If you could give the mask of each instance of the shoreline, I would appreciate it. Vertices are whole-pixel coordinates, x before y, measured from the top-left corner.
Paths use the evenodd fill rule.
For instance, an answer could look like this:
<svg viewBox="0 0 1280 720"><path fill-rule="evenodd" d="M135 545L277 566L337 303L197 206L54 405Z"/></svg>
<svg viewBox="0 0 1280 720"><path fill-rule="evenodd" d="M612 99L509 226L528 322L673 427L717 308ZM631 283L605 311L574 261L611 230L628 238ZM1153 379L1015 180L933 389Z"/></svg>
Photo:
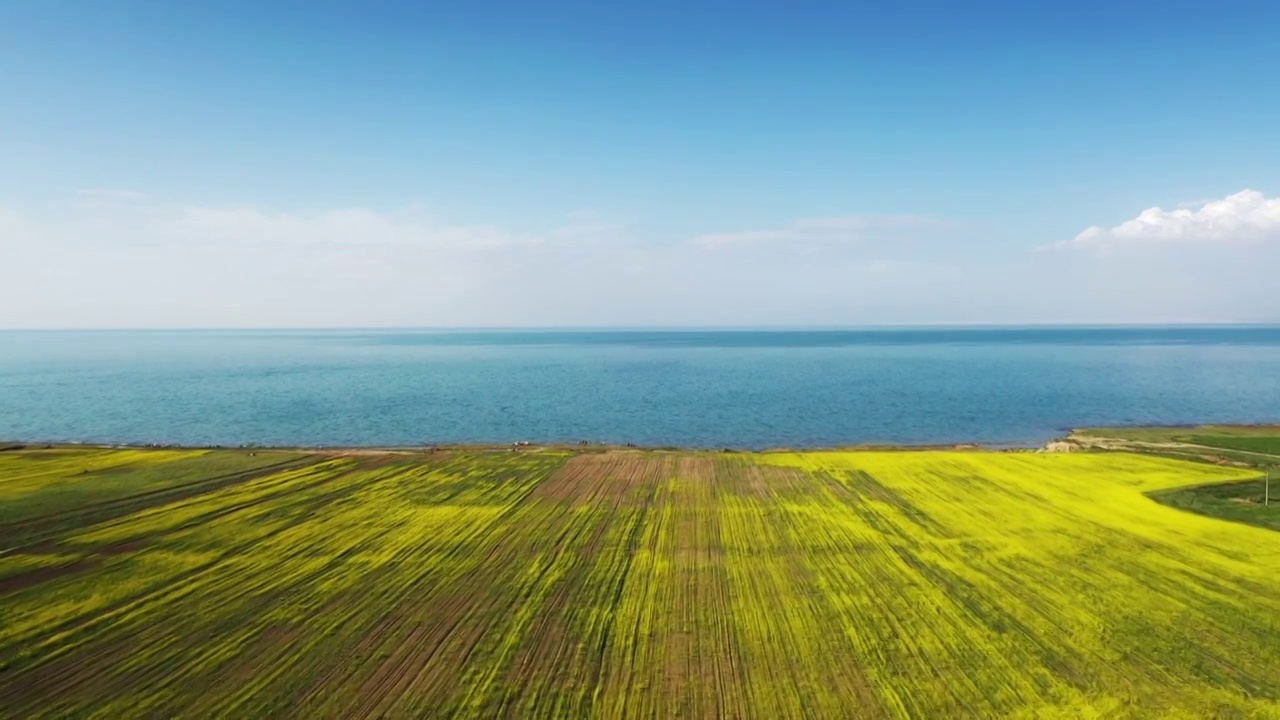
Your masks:
<svg viewBox="0 0 1280 720"><path fill-rule="evenodd" d="M1217 448L1194 443L1145 441L1134 434L1211 432L1247 436L1280 435L1280 423L1240 423L1236 424L1197 424L1129 425L1071 428L1047 440L1016 443L980 442L953 442L910 444L876 443L812 446L775 446L759 448L720 446L641 445L636 443L579 442L539 442L520 440L507 443L475 442L424 443L419 445L312 445L137 443L129 442L0 440L0 453L36 449L86 449L280 451L327 455L370 455L383 454L420 455L441 452L485 453L508 452L540 453L544 452L591 453L626 451L657 453L742 454L754 455L784 453L861 452L944 452L1043 453L1118 451L1162 454L1181 451L1200 453L1205 460L1230 463L1229 458L1203 454ZM1270 453L1258 453L1236 450L1234 459L1257 461L1259 456L1270 457Z"/></svg>
<svg viewBox="0 0 1280 720"><path fill-rule="evenodd" d="M397 445L196 445L191 444L82 442L66 441L0 441L0 453L25 449L87 449L285 451L329 454L391 453L404 454L429 454L435 452L574 452L583 453L613 451L693 453L759 454L801 452L825 452L956 451L1029 452L1041 448L1044 444L970 443L892 444L878 443L823 446L781 446L762 448L737 448L733 447L620 444L612 443L515 442L511 443L443 443L407 446Z"/></svg>
<svg viewBox="0 0 1280 720"><path fill-rule="evenodd" d="M1056 445L1071 444L1080 449L1094 445L1093 440L1108 439L1113 432L1126 433L1137 431L1183 431L1206 430L1280 433L1280 423L1233 423L1229 424L1191 424L1125 425L1070 428L1045 441L1001 442L964 441L923 443L855 443L836 445L773 446L761 448L748 448L728 446L643 445L634 443L538 441L517 440L510 442L448 442L407 445L200 444L46 440L0 440L0 452L36 448L161 449L180 450L263 450L329 453L386 453L417 454L448 451L477 452L513 451L532 452L562 451L581 452L596 452L612 450L628 450L654 452L679 452L760 454L795 452L842 452L948 451L1025 452L1043 451Z"/></svg>

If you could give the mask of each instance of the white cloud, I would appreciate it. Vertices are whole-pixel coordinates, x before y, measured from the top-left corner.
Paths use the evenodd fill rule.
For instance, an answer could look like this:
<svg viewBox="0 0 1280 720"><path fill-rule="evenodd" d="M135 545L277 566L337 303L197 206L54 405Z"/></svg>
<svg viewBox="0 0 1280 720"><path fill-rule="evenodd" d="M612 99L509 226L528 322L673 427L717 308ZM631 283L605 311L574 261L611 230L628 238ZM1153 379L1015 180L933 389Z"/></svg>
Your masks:
<svg viewBox="0 0 1280 720"><path fill-rule="evenodd" d="M838 217L810 218L797 220L782 228L750 231L706 234L695 237L691 242L706 247L724 247L773 243L783 243L795 245L840 244L859 242L887 230L934 224L934 219L914 216L842 216Z"/></svg>
<svg viewBox="0 0 1280 720"><path fill-rule="evenodd" d="M539 245L548 242L573 242L610 229L601 223L589 226L573 222L541 232L518 232L489 224L458 225L441 222L416 207L388 213L364 208L343 208L309 212L274 211L246 205L209 205L166 203L154 200L143 194L120 190L79 190L77 208L55 221L26 223L29 229L49 239L98 243L109 242L118 246L145 246L206 244L220 246L273 245L400 245L443 250L459 250ZM15 225L24 219L11 212L7 224Z"/></svg>
<svg viewBox="0 0 1280 720"><path fill-rule="evenodd" d="M123 189L95 188L77 190L77 195L83 205L92 205L143 201L149 197L144 193Z"/></svg>
<svg viewBox="0 0 1280 720"><path fill-rule="evenodd" d="M149 231L166 240L211 243L261 244L404 245L445 249L481 248L539 244L544 239L536 234L517 233L491 225L454 225L439 223L417 211L386 213L360 208L339 209L310 213L269 212L250 207L180 206L155 208L149 219Z"/></svg>
<svg viewBox="0 0 1280 720"><path fill-rule="evenodd" d="M1058 243L1057 248L1088 248L1104 251L1126 246L1146 246L1176 244L1250 243L1280 238L1280 198L1268 199L1260 192L1247 189L1222 199L1204 202L1192 207L1181 207L1169 211L1156 206L1145 210L1135 218L1110 228L1098 226L1088 228L1069 241Z"/></svg>

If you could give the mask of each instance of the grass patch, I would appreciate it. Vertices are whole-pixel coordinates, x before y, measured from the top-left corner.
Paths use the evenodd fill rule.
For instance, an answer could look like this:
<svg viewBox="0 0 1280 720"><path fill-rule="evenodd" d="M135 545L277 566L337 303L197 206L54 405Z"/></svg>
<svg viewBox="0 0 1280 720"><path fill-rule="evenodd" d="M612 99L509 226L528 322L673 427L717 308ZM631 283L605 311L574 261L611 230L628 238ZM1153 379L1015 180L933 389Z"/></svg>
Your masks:
<svg viewBox="0 0 1280 720"><path fill-rule="evenodd" d="M1181 435L1175 436L1175 441L1228 449L1270 454L1280 456L1280 431L1275 435L1215 435L1199 434Z"/></svg>

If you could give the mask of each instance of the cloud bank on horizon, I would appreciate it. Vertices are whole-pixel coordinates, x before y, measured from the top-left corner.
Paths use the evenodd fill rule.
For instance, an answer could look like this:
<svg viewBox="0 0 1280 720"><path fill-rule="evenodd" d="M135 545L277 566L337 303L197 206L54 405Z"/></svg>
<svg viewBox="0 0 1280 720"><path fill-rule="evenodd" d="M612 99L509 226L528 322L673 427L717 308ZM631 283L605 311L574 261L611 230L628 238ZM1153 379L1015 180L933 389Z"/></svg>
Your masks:
<svg viewBox="0 0 1280 720"><path fill-rule="evenodd" d="M45 216L0 210L0 327L167 327L851 325L912 323L1219 322L1280 320L1271 268L1279 267L1280 202L1252 189L1175 211L1153 208L1114 226L1091 227L1043 254L1038 243L1001 256L969 254L963 224L926 216L846 216L800 219L771 228L701 233L692 237L652 238L592 213L573 213L546 227L514 229L493 224L448 224L418 205L392 212L361 208L290 212L243 205L174 203L131 190L83 190L57 214Z"/></svg>

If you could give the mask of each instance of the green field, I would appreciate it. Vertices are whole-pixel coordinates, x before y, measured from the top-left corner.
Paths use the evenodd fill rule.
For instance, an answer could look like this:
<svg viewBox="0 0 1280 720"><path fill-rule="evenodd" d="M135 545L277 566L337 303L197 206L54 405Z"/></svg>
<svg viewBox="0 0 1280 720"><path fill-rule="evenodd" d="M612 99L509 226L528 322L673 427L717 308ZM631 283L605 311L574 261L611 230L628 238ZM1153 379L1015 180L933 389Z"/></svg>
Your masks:
<svg viewBox="0 0 1280 720"><path fill-rule="evenodd" d="M1280 427L1263 425L1245 426L1206 425L1202 426L1168 427L1093 428L1077 430L1072 436L1076 438L1114 441L1152 449L1161 449L1169 453L1206 454L1215 455L1223 459L1253 464L1280 464Z"/></svg>
<svg viewBox="0 0 1280 720"><path fill-rule="evenodd" d="M1187 512L1155 503L1146 493L1253 478L1257 471L1123 453L843 452L744 454L610 450L588 454L562 451L311 454L278 452L58 449L0 451L0 717L298 717L979 718L1280 717L1280 533Z"/></svg>

